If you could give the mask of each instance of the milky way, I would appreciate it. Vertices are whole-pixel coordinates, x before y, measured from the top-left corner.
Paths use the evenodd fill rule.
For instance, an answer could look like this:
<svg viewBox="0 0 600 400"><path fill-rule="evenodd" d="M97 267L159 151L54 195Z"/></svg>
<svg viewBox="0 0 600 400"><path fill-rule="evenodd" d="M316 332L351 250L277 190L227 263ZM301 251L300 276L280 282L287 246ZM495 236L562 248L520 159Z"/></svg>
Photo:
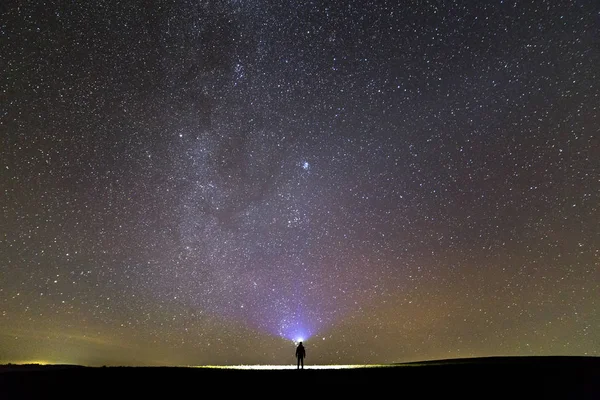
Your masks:
<svg viewBox="0 0 600 400"><path fill-rule="evenodd" d="M298 2L292 1L177 1L69 2L8 1L0 15L1 109L0 362L44 361L98 365L294 364L294 341L303 338L309 363L384 363L443 358L500 355L600 355L598 294L600 290L600 45L600 5L596 1Z"/></svg>

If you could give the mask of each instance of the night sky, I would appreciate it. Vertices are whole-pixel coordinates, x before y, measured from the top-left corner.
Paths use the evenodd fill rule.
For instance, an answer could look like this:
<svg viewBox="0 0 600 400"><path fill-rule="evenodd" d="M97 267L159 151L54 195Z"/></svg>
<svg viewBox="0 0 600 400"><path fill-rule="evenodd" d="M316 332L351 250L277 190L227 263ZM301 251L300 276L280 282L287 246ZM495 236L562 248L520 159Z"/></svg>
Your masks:
<svg viewBox="0 0 600 400"><path fill-rule="evenodd" d="M0 353L1 363L37 361L99 365L294 364L295 340L304 339L308 364L387 363L446 358L503 355L600 355L600 3L596 1L263 1L7 1L0 6Z"/></svg>

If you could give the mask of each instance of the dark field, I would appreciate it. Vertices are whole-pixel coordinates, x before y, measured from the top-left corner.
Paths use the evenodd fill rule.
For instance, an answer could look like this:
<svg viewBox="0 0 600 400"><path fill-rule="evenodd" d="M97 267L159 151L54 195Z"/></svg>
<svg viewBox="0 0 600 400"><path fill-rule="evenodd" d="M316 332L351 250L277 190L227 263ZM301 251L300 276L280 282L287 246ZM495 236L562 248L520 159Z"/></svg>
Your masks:
<svg viewBox="0 0 600 400"><path fill-rule="evenodd" d="M174 367L96 367L66 366L0 366L0 399L49 398L63 398L67 397L86 398L227 398L240 396L278 398L318 398L346 396L350 398L370 398L377 397L406 399L413 398L457 398L600 399L600 357L499 357L414 363L352 369L321 369L289 370L242 370Z"/></svg>

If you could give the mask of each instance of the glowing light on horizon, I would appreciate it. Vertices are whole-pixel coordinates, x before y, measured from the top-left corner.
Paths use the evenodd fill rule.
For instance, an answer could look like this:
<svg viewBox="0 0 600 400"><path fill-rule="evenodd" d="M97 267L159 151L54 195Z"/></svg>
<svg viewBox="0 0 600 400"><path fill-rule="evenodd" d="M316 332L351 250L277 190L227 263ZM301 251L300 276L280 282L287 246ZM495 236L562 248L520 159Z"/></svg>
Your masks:
<svg viewBox="0 0 600 400"><path fill-rule="evenodd" d="M222 369L251 370L276 370L297 369L297 365L293 364L294 365L246 365L224 366L213 366L209 365L205 366L189 366L195 368ZM345 369L366 368L385 367L385 365L373 364L356 364L352 365L305 365L304 369L328 370L335 369Z"/></svg>
<svg viewBox="0 0 600 400"><path fill-rule="evenodd" d="M16 365L56 365L65 364L60 362L55 362L44 360L26 360L24 361L18 361L10 362L11 364Z"/></svg>

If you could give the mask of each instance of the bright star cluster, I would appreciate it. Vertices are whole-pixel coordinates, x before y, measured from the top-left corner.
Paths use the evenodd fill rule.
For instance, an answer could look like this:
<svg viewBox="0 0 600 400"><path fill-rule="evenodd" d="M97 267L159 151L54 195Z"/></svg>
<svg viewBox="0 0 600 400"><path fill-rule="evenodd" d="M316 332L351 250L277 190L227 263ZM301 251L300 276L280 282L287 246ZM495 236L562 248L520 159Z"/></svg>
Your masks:
<svg viewBox="0 0 600 400"><path fill-rule="evenodd" d="M39 360L90 365L213 365L294 363L295 342L304 340L308 364L368 364L493 355L600 355L600 308L600 48L598 44L600 5L594 1L341 1L153 1L49 2L8 2L0 17L0 58L2 62L0 126L0 363Z"/></svg>

